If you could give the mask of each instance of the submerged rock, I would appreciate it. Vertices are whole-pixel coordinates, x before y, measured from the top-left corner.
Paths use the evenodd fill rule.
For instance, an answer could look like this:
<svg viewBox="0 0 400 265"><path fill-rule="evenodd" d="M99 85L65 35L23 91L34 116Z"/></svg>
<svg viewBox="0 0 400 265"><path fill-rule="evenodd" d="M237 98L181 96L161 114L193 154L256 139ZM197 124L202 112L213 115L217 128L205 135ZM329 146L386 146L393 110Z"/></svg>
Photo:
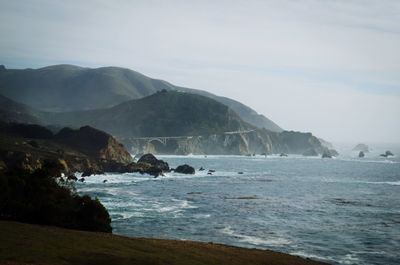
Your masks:
<svg viewBox="0 0 400 265"><path fill-rule="evenodd" d="M175 170L175 172L185 174L195 174L195 169L192 167L186 164L178 166Z"/></svg>

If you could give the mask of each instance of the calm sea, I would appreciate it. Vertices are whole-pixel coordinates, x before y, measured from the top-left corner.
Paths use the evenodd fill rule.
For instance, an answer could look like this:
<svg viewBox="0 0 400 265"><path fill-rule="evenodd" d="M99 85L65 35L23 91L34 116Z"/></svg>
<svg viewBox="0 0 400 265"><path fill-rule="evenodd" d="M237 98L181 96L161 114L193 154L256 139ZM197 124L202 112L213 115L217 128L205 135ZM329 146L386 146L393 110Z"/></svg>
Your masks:
<svg viewBox="0 0 400 265"><path fill-rule="evenodd" d="M186 163L198 169L203 166L206 171L196 171L195 175L183 175L171 173L164 177L155 178L138 174L110 174L88 177L85 183L77 183L78 192L98 197L111 214L114 233L129 236L192 240L221 243L243 247L269 249L329 262L333 264L400 264L400 149L390 150L398 155L391 158L378 157L386 148L377 148L361 159L357 158L357 153L344 150L337 159L306 158L299 156L280 157L276 156L263 157L223 156L158 156L173 167ZM208 169L216 170L212 175L207 175Z"/></svg>

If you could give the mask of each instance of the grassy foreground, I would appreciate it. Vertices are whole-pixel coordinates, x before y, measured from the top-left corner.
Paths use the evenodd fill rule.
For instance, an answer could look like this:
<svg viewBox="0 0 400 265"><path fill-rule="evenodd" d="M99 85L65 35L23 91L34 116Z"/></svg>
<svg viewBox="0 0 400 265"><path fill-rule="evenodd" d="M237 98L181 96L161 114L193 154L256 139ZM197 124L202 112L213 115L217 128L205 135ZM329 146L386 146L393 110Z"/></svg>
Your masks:
<svg viewBox="0 0 400 265"><path fill-rule="evenodd" d="M78 231L63 229L59 228L26 224L14 222L0 221L0 264L14 265L37 264L81 264L92 265L110 264L114 265L127 264L151 265L156 264L188 264L192 265L201 264L213 265L236 264L240 265L251 264L298 265L302 264L313 265L322 265L323 263L271 251L240 248L222 245L196 242L137 238L130 238L109 234Z"/></svg>

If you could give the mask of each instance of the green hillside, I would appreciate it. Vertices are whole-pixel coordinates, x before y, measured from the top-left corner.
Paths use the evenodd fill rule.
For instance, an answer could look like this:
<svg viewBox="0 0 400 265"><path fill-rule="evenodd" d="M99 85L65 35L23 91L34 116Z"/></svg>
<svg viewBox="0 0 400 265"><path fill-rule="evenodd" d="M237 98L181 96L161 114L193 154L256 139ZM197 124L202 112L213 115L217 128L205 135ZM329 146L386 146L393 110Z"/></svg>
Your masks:
<svg viewBox="0 0 400 265"><path fill-rule="evenodd" d="M228 106L234 111L245 121L259 128L265 128L272 131L283 131L280 127L267 118L241 103L231 99L214 95L205 91L175 86L163 80L153 79L131 70L117 67L86 68L70 65L55 65L37 69L0 69L0 94L9 98L40 110L61 112L66 111L86 110L111 107L129 100L143 98L163 89L184 91L192 93L199 94L212 98Z"/></svg>
<svg viewBox="0 0 400 265"><path fill-rule="evenodd" d="M161 136L191 136L215 134L230 131L244 130L254 128L241 120L239 116L226 106L212 99L202 96L183 92L171 91L163 91L141 99L132 100L107 109L61 113L50 113L46 115L46 122L50 124L60 124L64 126L68 126L77 127L85 125L89 125L108 132L119 137L138 137Z"/></svg>

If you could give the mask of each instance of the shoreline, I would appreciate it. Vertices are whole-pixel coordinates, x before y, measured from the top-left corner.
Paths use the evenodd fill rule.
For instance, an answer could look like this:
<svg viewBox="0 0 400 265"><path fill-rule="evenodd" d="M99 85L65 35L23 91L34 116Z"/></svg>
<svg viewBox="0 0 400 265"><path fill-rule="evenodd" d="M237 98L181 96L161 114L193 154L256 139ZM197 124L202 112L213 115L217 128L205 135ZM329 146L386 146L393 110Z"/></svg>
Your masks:
<svg viewBox="0 0 400 265"><path fill-rule="evenodd" d="M292 255L269 250L264 250L253 248L245 248L221 244L191 241L148 238L138 238L112 234L71 230L55 227L29 224L0 220L0 264L30 264L111 264L115 265L122 264L205 264L209 265L216 264L250 264L301 265L326 265L326 263Z"/></svg>

